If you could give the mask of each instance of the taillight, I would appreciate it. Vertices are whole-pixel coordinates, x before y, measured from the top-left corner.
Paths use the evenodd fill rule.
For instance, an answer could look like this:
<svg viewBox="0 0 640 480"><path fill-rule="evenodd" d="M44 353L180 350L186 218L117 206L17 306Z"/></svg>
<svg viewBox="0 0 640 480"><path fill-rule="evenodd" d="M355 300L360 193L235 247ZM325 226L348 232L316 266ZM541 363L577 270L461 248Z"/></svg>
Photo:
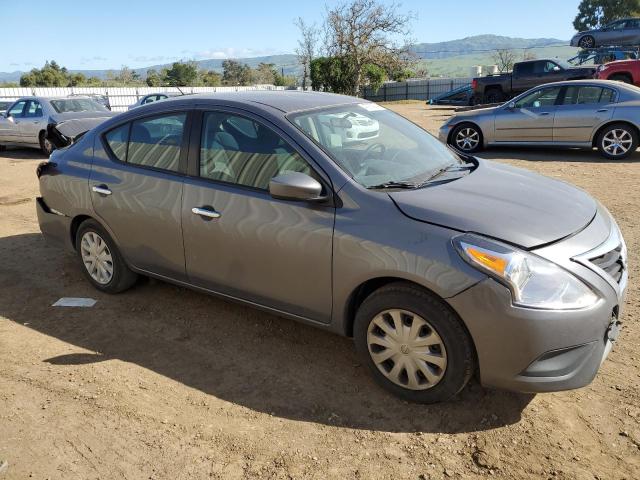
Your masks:
<svg viewBox="0 0 640 480"><path fill-rule="evenodd" d="M472 90L476 90L477 88L477 83L478 83L476 78L474 78L471 83L471 86Z"/></svg>

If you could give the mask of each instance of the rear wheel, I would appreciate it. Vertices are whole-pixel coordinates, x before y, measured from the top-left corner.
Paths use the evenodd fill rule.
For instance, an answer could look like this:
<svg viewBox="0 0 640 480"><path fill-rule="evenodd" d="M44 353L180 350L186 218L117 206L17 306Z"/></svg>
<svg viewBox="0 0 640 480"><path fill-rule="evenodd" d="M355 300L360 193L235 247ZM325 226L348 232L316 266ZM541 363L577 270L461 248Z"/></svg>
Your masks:
<svg viewBox="0 0 640 480"><path fill-rule="evenodd" d="M456 127L451 134L449 141L449 144L455 148L465 153L473 153L479 151L482 147L483 143L482 134L479 128L472 124L466 123Z"/></svg>
<svg viewBox="0 0 640 480"><path fill-rule="evenodd" d="M584 49L590 49L595 47L595 41L594 37L590 35L587 35L582 37L579 41L578 46Z"/></svg>
<svg viewBox="0 0 640 480"><path fill-rule="evenodd" d="M114 242L104 228L94 220L90 219L83 222L78 229L76 236L76 249L85 275L95 288L106 293L118 293L128 289L135 284L138 276L128 268Z"/></svg>
<svg viewBox="0 0 640 480"><path fill-rule="evenodd" d="M52 143L46 138L46 135L44 131L40 133L39 138L40 149L42 153L48 157L50 156L54 149L54 147Z"/></svg>
<svg viewBox="0 0 640 480"><path fill-rule="evenodd" d="M393 283L376 291L366 298L357 312L354 327L354 339L357 351L377 382L384 388L405 400L418 403L434 403L449 400L465 387L475 368L475 357L471 339L457 316L439 299L418 287L404 283Z"/></svg>
<svg viewBox="0 0 640 480"><path fill-rule="evenodd" d="M597 141L597 146L601 154L608 159L624 159L634 152L638 147L638 132L632 127L623 123L611 125L605 128L599 133Z"/></svg>
<svg viewBox="0 0 640 480"><path fill-rule="evenodd" d="M496 88L492 88L485 93L485 103L489 103L490 104L495 103L499 103L505 100L505 96L504 94L500 89Z"/></svg>
<svg viewBox="0 0 640 480"><path fill-rule="evenodd" d="M633 83L631 76L627 74L615 74L610 77L609 76L609 80L615 81L619 81L624 83L631 84Z"/></svg>

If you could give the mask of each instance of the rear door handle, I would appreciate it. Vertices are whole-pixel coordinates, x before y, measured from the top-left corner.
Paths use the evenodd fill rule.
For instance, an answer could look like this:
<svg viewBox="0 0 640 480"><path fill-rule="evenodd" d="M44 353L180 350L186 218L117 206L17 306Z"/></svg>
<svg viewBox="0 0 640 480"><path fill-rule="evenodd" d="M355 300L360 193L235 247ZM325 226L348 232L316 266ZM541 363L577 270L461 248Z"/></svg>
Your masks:
<svg viewBox="0 0 640 480"><path fill-rule="evenodd" d="M608 109L601 109L597 110L597 113L603 113L608 111Z"/></svg>
<svg viewBox="0 0 640 480"><path fill-rule="evenodd" d="M542 116L546 116L550 115L550 112L542 112L538 115Z"/></svg>
<svg viewBox="0 0 640 480"><path fill-rule="evenodd" d="M222 215L221 214L212 209L208 208L197 207L193 207L191 211L192 211L193 214L205 217L214 219L218 218Z"/></svg>
<svg viewBox="0 0 640 480"><path fill-rule="evenodd" d="M107 196L112 194L112 191L105 185L95 185L93 186L92 187L92 191L101 195L103 195Z"/></svg>

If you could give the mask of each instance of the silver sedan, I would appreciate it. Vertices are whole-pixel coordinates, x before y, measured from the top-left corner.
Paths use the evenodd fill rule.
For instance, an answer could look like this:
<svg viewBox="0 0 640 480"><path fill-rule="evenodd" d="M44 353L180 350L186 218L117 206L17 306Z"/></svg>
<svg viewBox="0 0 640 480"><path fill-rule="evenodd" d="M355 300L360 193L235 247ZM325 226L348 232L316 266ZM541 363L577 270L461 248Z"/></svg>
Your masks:
<svg viewBox="0 0 640 480"><path fill-rule="evenodd" d="M76 97L23 97L12 103L0 117L0 150L9 145L38 148L48 157L54 148L46 135L48 124L56 124L67 120L84 118L109 117L115 115L106 108L90 98Z"/></svg>
<svg viewBox="0 0 640 480"><path fill-rule="evenodd" d="M597 148L604 157L611 159L622 159L634 152L638 147L640 126L640 88L618 82L598 80L575 80L548 84L530 90L500 106L458 113L447 121L441 128L439 134L440 140L465 153L473 153L484 147L502 145L519 146L553 146L585 148Z"/></svg>

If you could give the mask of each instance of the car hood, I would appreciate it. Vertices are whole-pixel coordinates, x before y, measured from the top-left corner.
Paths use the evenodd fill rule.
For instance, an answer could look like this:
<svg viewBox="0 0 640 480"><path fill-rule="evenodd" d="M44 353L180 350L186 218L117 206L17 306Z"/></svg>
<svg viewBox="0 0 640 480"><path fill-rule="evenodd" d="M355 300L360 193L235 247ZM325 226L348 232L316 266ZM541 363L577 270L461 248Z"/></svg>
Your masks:
<svg viewBox="0 0 640 480"><path fill-rule="evenodd" d="M465 232L473 232L497 239L529 249L564 238L584 228L594 218L597 208L596 201L585 192L566 183L548 178L528 171L484 160L478 160L479 165L471 174L454 181L420 189L394 192L389 195L403 214L416 220L440 225Z"/></svg>
<svg viewBox="0 0 640 480"><path fill-rule="evenodd" d="M495 113L498 109L502 107L502 104L497 106L484 108L472 108L468 110L456 111L455 115L451 118L457 120L461 118L475 117L479 115L491 115Z"/></svg>

